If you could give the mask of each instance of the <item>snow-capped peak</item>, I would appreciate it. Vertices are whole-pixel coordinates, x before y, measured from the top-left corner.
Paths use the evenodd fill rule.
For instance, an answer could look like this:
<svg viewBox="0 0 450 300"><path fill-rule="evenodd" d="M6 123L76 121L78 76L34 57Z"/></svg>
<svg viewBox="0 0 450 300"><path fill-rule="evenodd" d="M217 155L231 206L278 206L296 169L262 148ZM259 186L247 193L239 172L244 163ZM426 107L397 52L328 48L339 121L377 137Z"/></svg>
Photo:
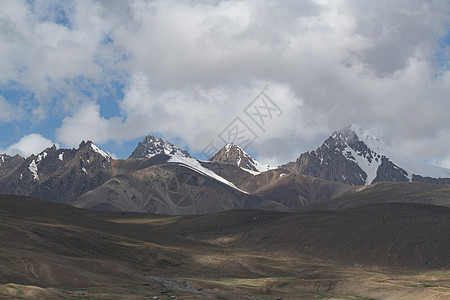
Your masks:
<svg viewBox="0 0 450 300"><path fill-rule="evenodd" d="M269 170L271 166L260 163L253 158L240 147L234 144L226 144L222 149L217 152L214 156L209 159L211 161L215 161L229 164L238 166L243 169L252 171L261 172Z"/></svg>
<svg viewBox="0 0 450 300"><path fill-rule="evenodd" d="M190 155L187 151L176 146L169 142L165 141L161 138L157 139L153 136L150 135L145 137L143 141L138 143L138 145L129 158L137 159L141 159L150 158L154 156L159 154L174 155L181 157L190 157Z"/></svg>
<svg viewBox="0 0 450 300"><path fill-rule="evenodd" d="M411 181L413 175L419 175L424 177L441 178L450 178L450 170L425 163L394 151L391 147L387 145L380 139L369 133L358 125L353 124L333 133L332 138L340 140L345 146L342 152L346 158L356 162L361 169L367 174L366 184L370 184L377 176L378 167L380 166L382 157L386 158L397 167L403 169L406 173L407 178ZM357 143L362 142L368 149Z"/></svg>
<svg viewBox="0 0 450 300"><path fill-rule="evenodd" d="M358 138L361 141L369 147L372 151L379 152L384 152L384 148L385 149L389 148L382 140L366 131L360 126L356 124L351 124L348 128L348 130L352 131Z"/></svg>

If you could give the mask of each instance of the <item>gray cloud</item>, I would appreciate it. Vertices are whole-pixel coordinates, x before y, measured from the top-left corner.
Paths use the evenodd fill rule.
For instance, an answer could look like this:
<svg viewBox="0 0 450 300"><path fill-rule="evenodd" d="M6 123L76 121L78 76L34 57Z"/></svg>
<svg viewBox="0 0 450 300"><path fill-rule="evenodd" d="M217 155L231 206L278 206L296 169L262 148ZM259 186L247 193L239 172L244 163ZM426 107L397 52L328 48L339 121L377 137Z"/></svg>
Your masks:
<svg viewBox="0 0 450 300"><path fill-rule="evenodd" d="M450 127L449 116L450 73L443 64L448 57L448 50L441 48L440 39L448 35L450 8L446 1L281 1L104 1L98 2L78 1L69 9L71 29L59 24L42 22L38 13L32 14L25 6L4 1L18 13L15 20L3 14L0 37L11 42L0 48L0 66L9 72L0 76L0 83L14 79L43 94L57 90L65 96L60 106L68 114L56 132L57 140L66 145L77 145L80 140L89 138L101 143L110 140L127 140L153 132L161 132L168 138L179 137L195 151L200 151L237 116L242 116L244 107L264 88L285 113L269 124L266 131L257 131L259 138L252 147L262 160L278 163L293 159L302 151L314 148L332 131L354 122L375 132L388 143L409 154L443 164L450 158ZM101 110L95 99L85 99L65 85L68 80L81 77L100 83L115 76L125 81L124 98L118 103L121 115L108 119L100 114ZM29 70L24 75L14 63L21 56L29 57L19 65ZM112 43L103 43L107 36ZM39 100L44 106L46 96Z"/></svg>

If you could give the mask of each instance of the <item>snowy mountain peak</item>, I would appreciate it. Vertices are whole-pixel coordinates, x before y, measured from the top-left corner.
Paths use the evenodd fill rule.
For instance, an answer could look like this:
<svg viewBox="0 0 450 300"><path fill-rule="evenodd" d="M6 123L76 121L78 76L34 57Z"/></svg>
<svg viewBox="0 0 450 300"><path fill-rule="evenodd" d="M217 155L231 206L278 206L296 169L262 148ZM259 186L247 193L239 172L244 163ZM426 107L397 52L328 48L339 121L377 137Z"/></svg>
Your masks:
<svg viewBox="0 0 450 300"><path fill-rule="evenodd" d="M450 169L447 169L427 164L421 161L396 152L391 147L387 145L381 140L373 136L368 134L359 126L351 125L350 129L354 131L360 140L369 148L374 152L376 152L390 161L397 167L404 170L409 181L413 181L413 176L420 176L434 178L450 178Z"/></svg>
<svg viewBox="0 0 450 300"><path fill-rule="evenodd" d="M332 138L343 138L347 142L355 142L355 140L361 141L373 151L378 151L383 152L383 149L388 148L388 147L382 140L375 136L369 133L360 126L356 124L351 124L338 131L333 133Z"/></svg>
<svg viewBox="0 0 450 300"><path fill-rule="evenodd" d="M225 148L227 152L234 150L237 150L245 153L245 151L239 146L233 143L228 143L230 144L227 144L223 147Z"/></svg>
<svg viewBox="0 0 450 300"><path fill-rule="evenodd" d="M320 147L313 151L304 153L294 162L282 166L294 172L354 185L367 185L382 181L405 181L439 183L450 183L450 170L430 165L396 152L380 139L372 135L356 124L352 124L334 132Z"/></svg>
<svg viewBox="0 0 450 300"><path fill-rule="evenodd" d="M92 152L97 153L103 157L103 158L109 162L112 160L112 157L105 151L101 149L97 146L91 141L82 141L79 146L78 150L76 151L88 152ZM61 159L61 156L59 156L63 151L65 149L58 149L59 157L59 160L63 161L64 158Z"/></svg>
<svg viewBox="0 0 450 300"><path fill-rule="evenodd" d="M181 157L189 158L190 154L185 150L178 147L169 142L165 141L161 138L156 139L154 136L150 135L145 137L143 141L138 143L138 145L129 158L136 159L143 159L152 157L159 154L173 155Z"/></svg>
<svg viewBox="0 0 450 300"><path fill-rule="evenodd" d="M342 153L346 158L356 162L361 169L367 174L366 184L373 183L375 179L382 180L390 179L388 177L384 178L382 172L387 173L386 165L390 164L393 169L400 173L397 175L403 175L403 180L414 181L412 177L417 177L444 178L450 178L450 170L430 165L398 153L378 138L368 133L361 127L355 124L352 124L333 134L332 137L339 138L344 135L344 145L346 146ZM368 148L365 151L360 148ZM383 171L379 170L380 166Z"/></svg>
<svg viewBox="0 0 450 300"><path fill-rule="evenodd" d="M223 148L218 151L214 156L209 159L209 161L214 161L234 165L238 166L244 169L257 172L261 172L266 171L270 169L270 167L257 161L247 153L243 149L237 145L233 144L226 144Z"/></svg>

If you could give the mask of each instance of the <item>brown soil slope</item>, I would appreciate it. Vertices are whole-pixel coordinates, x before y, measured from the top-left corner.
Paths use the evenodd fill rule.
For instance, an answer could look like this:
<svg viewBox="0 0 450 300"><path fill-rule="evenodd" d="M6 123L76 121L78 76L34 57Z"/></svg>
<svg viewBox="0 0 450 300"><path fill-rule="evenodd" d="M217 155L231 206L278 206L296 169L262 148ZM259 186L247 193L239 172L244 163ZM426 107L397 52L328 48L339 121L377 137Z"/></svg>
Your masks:
<svg viewBox="0 0 450 300"><path fill-rule="evenodd" d="M320 203L315 203L309 206L297 208L300 210L328 210L343 209L377 203L416 203L429 204L450 207L450 185L442 185L423 183L399 182L379 182L370 186L360 187L354 193L350 193L346 195Z"/></svg>
<svg viewBox="0 0 450 300"><path fill-rule="evenodd" d="M311 259L317 261L359 266L376 266L388 269L409 269L413 270L433 268L448 268L450 264L450 208L430 205L399 203L390 203L386 204L377 204L339 211L313 211L305 213L286 213L263 211L234 211L196 217L170 225L174 231L181 235L188 235L197 239L214 242L228 246L245 248L269 253L273 252Z"/></svg>

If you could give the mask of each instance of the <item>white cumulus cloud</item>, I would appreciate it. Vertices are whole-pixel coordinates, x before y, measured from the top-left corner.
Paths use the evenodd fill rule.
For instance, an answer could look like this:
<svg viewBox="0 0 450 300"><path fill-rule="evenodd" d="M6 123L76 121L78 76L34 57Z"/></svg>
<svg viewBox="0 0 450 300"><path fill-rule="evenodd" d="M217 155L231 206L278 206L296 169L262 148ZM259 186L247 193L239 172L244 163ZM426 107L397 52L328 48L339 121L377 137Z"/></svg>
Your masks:
<svg viewBox="0 0 450 300"><path fill-rule="evenodd" d="M96 143L104 143L111 139L111 136L121 137L121 127L120 129L121 120L120 118L106 119L100 116L100 106L92 103L83 103L73 115L65 118L60 128L57 129L56 134L58 140L66 146L73 147L77 147L82 140L86 141L88 140L93 141Z"/></svg>
<svg viewBox="0 0 450 300"><path fill-rule="evenodd" d="M27 157L32 154L37 154L43 151L46 147L51 147L54 143L50 140L37 133L32 133L21 138L17 143L13 144L6 149L6 153L12 155L19 154L25 157Z"/></svg>

